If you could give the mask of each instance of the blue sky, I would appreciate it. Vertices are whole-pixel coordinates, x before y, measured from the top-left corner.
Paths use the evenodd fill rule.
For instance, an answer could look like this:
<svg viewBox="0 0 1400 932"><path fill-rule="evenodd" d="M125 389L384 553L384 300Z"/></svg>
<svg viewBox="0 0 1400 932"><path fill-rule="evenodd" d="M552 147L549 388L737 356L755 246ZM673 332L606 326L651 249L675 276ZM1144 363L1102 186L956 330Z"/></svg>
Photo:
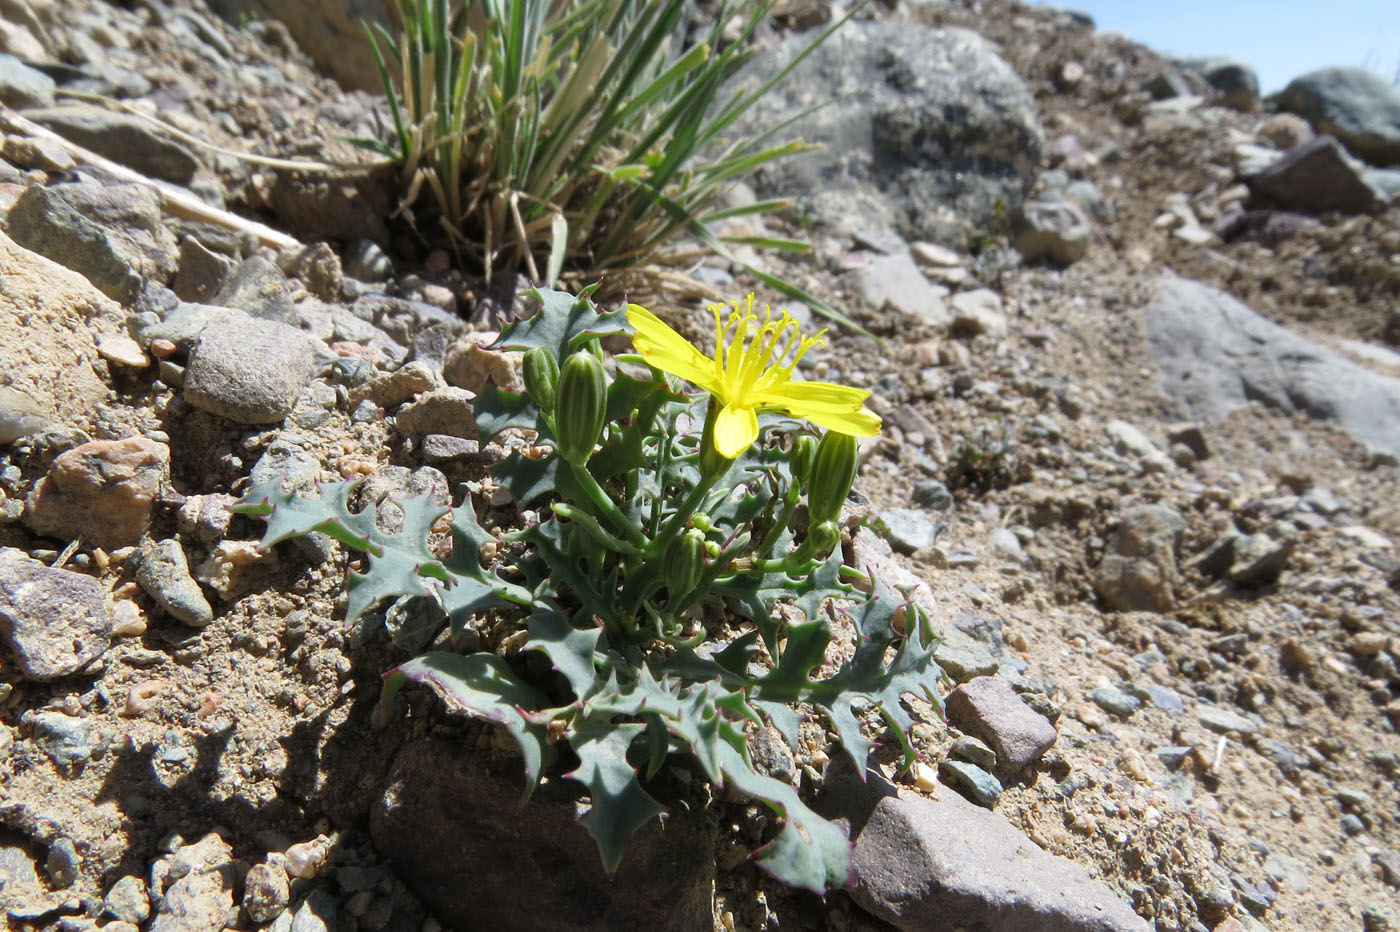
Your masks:
<svg viewBox="0 0 1400 932"><path fill-rule="evenodd" d="M1099 31L1115 30L1159 52L1185 57L1224 55L1245 61L1255 68L1264 94L1280 90L1293 77L1321 67L1338 65L1370 67L1387 80L1394 81L1400 71L1400 0L1178 0L1171 2L1136 0L1059 0L1058 5L1084 10L1093 16Z"/></svg>

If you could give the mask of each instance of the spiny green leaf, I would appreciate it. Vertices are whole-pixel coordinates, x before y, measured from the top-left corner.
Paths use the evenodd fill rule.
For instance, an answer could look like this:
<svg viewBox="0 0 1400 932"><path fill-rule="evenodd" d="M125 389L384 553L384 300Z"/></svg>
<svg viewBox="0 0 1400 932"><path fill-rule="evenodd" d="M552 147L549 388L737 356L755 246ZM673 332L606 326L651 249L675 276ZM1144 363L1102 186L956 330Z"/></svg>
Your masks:
<svg viewBox="0 0 1400 932"><path fill-rule="evenodd" d="M753 772L747 760L734 749L726 747L721 752L726 781L741 791L766 803L783 817L783 824L773 841L755 853L757 863L781 882L824 896L829 886L839 888L847 886L851 878L850 843L839 827L812 812L802 801L793 787L776 779Z"/></svg>
<svg viewBox="0 0 1400 932"><path fill-rule="evenodd" d="M555 753L547 741L547 723L525 714L543 708L547 701L542 693L519 680L506 662L496 655L482 652L466 656L434 651L412 660L385 674L384 702L387 706L406 680L429 686L449 709L503 725L517 741L524 757L527 794L536 785L544 767Z"/></svg>
<svg viewBox="0 0 1400 932"><path fill-rule="evenodd" d="M586 719L577 725L569 743L581 764L567 776L588 786L591 808L583 823L598 845L605 869L611 874L621 862L625 842L632 833L658 815L664 808L640 786L634 767L625 758L633 741L647 726L640 724L615 724L608 718L603 720Z"/></svg>
<svg viewBox="0 0 1400 932"><path fill-rule="evenodd" d="M348 499L360 482L354 481L318 484L316 496L306 495L284 488L285 476L279 476L251 489L231 510L235 513L266 517L266 525L262 546L269 547L293 537L319 531L355 549L365 550L375 529L375 509L372 504L356 515L349 512Z"/></svg>
<svg viewBox="0 0 1400 932"><path fill-rule="evenodd" d="M565 358L591 338L630 332L622 310L600 314L590 298L597 285L585 289L577 298L565 292L541 288L533 289L531 293L540 301L542 308L531 317L505 325L496 346L501 349L520 350L542 347L554 353L561 364Z"/></svg>
<svg viewBox="0 0 1400 932"><path fill-rule="evenodd" d="M603 628L575 628L562 611L537 608L528 620L529 638L524 648L528 650L538 650L546 654L555 668L565 677L578 700L585 700L602 685L595 666L594 657Z"/></svg>
<svg viewBox="0 0 1400 932"><path fill-rule="evenodd" d="M472 404L480 437L488 442L506 428L529 429L543 437L549 434L540 415L539 409L525 393L497 387L493 382L487 382Z"/></svg>

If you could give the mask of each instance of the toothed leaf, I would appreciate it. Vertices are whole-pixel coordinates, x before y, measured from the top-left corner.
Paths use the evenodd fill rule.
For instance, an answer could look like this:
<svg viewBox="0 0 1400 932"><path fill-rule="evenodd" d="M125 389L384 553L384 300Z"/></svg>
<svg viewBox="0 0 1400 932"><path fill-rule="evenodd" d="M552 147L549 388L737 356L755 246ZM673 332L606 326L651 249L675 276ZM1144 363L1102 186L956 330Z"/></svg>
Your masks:
<svg viewBox="0 0 1400 932"><path fill-rule="evenodd" d="M479 653L466 656L442 652L432 652L411 660L386 674L383 701L387 705L405 681L428 685L449 709L502 725L517 740L524 758L527 793L537 784L545 764L552 759L553 750L546 741L546 724L533 720L524 713L541 709L547 702L542 693L519 680L506 662L495 654Z"/></svg>

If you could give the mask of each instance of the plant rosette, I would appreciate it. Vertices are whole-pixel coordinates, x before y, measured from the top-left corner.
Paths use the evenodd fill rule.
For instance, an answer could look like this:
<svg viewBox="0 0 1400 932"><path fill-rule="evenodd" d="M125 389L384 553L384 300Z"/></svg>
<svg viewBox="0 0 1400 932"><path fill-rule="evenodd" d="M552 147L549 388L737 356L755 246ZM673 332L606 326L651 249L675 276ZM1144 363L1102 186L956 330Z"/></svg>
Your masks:
<svg viewBox="0 0 1400 932"><path fill-rule="evenodd" d="M880 581L843 564L838 515L857 472L857 438L880 431L864 390L794 378L796 362L822 339L802 336L791 316L755 313L752 300L712 306L717 328L713 353L701 352L645 308L599 312L587 288L581 295L538 289L536 315L504 326L498 348L525 352L523 393L487 385L476 400L476 420L484 442L513 429L537 438L491 469L495 480L534 521L493 535L482 527L469 497L451 512L452 554L439 557L428 545L429 530L450 511L422 497L402 502L402 529L390 534L376 524L375 506L350 511L351 483L333 483L302 495L274 480L250 490L234 510L266 519L265 547L317 530L364 555L348 580L347 623L372 624L383 601L427 596L456 636L489 613L516 626L518 652L430 650L386 674L385 707L406 682L429 686L449 709L503 726L519 744L530 789L567 747L577 766L563 775L586 786L589 809L584 821L609 872L617 868L627 838L664 808L646 789L661 768L679 764L765 804L779 817L776 832L753 856L760 866L792 886L819 892L848 883L851 845L841 829L809 810L794 786L755 770L746 739L752 729L772 724L796 750L803 714L824 718L861 773L877 738L898 744L906 766L914 761L906 693L941 708L933 626L924 612ZM841 614L855 631L852 647L830 651ZM630 338L637 353L610 357L602 345ZM481 553L508 553L510 559L483 564ZM547 657L548 665L524 663L531 652Z"/></svg>

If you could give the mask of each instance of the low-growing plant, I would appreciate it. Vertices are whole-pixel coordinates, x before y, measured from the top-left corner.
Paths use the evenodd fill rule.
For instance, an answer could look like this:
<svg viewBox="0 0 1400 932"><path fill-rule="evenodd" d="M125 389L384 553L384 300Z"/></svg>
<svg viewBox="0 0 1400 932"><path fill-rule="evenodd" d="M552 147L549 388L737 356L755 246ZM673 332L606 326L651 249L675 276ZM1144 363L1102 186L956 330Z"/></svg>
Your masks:
<svg viewBox="0 0 1400 932"><path fill-rule="evenodd" d="M646 785L670 760L767 804L782 820L776 836L754 855L759 864L790 885L820 892L849 879L849 843L841 829L810 811L793 786L754 769L747 731L771 723L795 749L804 712L824 718L862 774L880 721L911 764L910 717L900 698L911 693L941 708L932 624L925 613L872 575L842 565L840 513L857 471L857 438L879 432L879 419L863 406L868 392L831 383L794 381L794 366L821 338L802 336L791 317L755 314L752 301L715 306L715 349L706 355L641 306L603 313L584 295L538 290L539 312L505 327L497 346L524 352L522 393L487 385L475 402L482 439L516 437L518 449L491 472L530 521L493 535L482 528L470 497L451 511L451 554L432 551L428 532L449 511L422 497L402 502L402 529L391 534L378 527L375 506L350 511L351 483L328 484L304 496L274 481L250 490L236 510L266 518L265 546L318 530L365 555L348 580L347 622L370 618L382 600L427 595L456 634L489 613L518 625L517 650L429 651L386 674L385 703L408 681L428 685L451 710L501 725L518 741L531 788L566 744L579 765L564 775L586 786L590 808L585 820L608 870L617 868L627 836L662 811ZM846 615L855 631L852 649L835 652L833 620ZM636 352L609 359L602 343L630 337ZM547 665L525 663L527 654L544 655Z"/></svg>
<svg viewBox="0 0 1400 932"><path fill-rule="evenodd" d="M770 145L774 133L811 111L802 111L754 136L724 136L742 114L841 24L836 22L775 75L752 89L730 90L727 82L754 53L749 41L774 3L718 3L700 42L686 42L688 0L466 0L398 0L403 29L397 39L382 27L367 28L389 104L393 134L390 142L356 140L400 165L407 207L435 214L441 229L487 276L524 269L534 283L553 285L567 267L590 281L646 261L681 232L736 262L730 243L806 252L808 243L775 237L719 238L707 225L744 215L762 215L790 206L785 198L727 207L717 206L729 188L765 162L806 149L800 141ZM749 269L769 285L849 324L835 309L779 278Z"/></svg>
<svg viewBox="0 0 1400 932"><path fill-rule="evenodd" d="M1013 476L1013 458L1017 443L1007 422L998 415L968 436L957 438L947 474L948 485L953 488L971 487L980 491L1003 487L1011 483Z"/></svg>

